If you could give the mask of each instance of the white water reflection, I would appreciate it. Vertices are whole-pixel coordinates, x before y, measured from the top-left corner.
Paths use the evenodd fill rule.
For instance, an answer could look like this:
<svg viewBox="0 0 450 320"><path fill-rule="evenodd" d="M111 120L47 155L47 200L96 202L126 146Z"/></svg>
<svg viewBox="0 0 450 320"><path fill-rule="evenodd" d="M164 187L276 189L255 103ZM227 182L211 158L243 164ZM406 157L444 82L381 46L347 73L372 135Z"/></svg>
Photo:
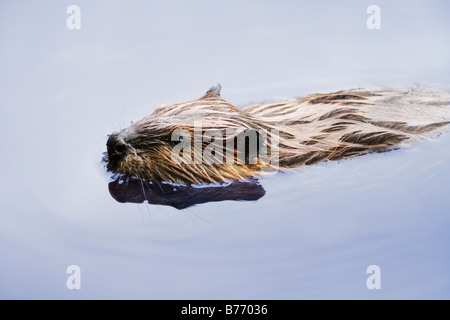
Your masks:
<svg viewBox="0 0 450 320"><path fill-rule="evenodd" d="M450 85L450 9L447 1L377 2L382 11L382 30L366 29L367 3L357 1L301 3L297 1L275 2L232 2L178 1L126 3L126 1L77 1L82 13L82 30L66 29L68 1L0 2L0 122L1 141L0 284L0 298L285 298L449 298L449 227L450 135L420 143L410 149L320 165L261 181L267 195L255 202L226 202L202 204L182 211L162 206L122 204L112 200L104 174L98 168L108 134L151 112L159 104L199 98L213 83L223 84L222 97L237 105L263 100L370 85L398 85L428 82ZM366 287L366 268L375 263L382 269L382 290L370 292ZM67 265L80 265L82 272L82 289L74 292L66 289Z"/></svg>

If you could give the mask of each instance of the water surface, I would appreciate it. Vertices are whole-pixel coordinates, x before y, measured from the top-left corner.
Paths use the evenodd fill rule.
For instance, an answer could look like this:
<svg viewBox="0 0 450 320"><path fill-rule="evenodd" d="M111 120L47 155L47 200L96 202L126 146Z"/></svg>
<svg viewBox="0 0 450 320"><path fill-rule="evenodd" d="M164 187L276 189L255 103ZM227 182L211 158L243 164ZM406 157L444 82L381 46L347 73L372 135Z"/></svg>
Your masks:
<svg viewBox="0 0 450 320"><path fill-rule="evenodd" d="M185 299L414 298L450 298L449 256L450 202L450 135L444 135L402 150L314 166L259 180L267 193L257 201L229 201L200 204L181 211L169 206L119 203L110 196L107 177L100 164L108 133L124 127L163 104L199 98L214 83L222 83L222 97L239 106L258 101L366 86L408 85L423 82L450 85L450 9L448 1L377 1L381 9L381 30L368 30L366 9L372 2L358 1L271 2L149 1L76 1L81 9L81 30L66 29L66 10L72 1L1 1L0 5L0 129L1 135L0 298L116 298ZM75 264L82 270L82 290L66 289L66 267ZM382 269L382 290L368 290L366 268L374 263Z"/></svg>

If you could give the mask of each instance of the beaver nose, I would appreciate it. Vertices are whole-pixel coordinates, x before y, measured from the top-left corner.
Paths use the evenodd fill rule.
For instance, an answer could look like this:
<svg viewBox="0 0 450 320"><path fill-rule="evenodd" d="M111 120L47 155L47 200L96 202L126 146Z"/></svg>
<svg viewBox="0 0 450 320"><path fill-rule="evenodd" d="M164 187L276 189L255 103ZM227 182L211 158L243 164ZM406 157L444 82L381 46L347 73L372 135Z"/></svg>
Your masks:
<svg viewBox="0 0 450 320"><path fill-rule="evenodd" d="M111 157L120 157L124 155L126 153L127 149L127 145L123 138L119 136L119 134L115 133L110 135L107 142L107 147L108 155Z"/></svg>

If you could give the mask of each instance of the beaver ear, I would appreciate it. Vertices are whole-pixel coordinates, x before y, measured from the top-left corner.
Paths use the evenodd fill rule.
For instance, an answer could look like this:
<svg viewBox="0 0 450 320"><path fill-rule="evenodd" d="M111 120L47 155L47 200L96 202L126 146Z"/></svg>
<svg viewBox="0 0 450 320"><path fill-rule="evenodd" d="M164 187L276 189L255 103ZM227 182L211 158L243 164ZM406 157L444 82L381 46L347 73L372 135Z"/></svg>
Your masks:
<svg viewBox="0 0 450 320"><path fill-rule="evenodd" d="M222 86L218 83L217 85L210 88L205 94L202 98L212 98L216 97L221 98L220 93Z"/></svg>

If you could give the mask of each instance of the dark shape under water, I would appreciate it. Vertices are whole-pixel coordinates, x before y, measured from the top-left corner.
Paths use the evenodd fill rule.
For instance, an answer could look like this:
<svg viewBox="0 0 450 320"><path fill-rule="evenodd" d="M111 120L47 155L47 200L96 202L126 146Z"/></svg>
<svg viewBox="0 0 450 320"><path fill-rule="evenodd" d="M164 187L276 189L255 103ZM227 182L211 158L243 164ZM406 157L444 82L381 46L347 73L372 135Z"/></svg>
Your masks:
<svg viewBox="0 0 450 320"><path fill-rule="evenodd" d="M176 185L160 183L149 183L145 181L131 178L126 181L119 178L108 185L111 196L117 201L121 203L143 203L146 199L149 204L155 204L172 206L177 209L184 209L197 204L229 200L238 201L254 201L259 199L265 195L265 190L256 179L251 179L247 181L234 181L227 185L207 187L199 187L184 185Z"/></svg>

